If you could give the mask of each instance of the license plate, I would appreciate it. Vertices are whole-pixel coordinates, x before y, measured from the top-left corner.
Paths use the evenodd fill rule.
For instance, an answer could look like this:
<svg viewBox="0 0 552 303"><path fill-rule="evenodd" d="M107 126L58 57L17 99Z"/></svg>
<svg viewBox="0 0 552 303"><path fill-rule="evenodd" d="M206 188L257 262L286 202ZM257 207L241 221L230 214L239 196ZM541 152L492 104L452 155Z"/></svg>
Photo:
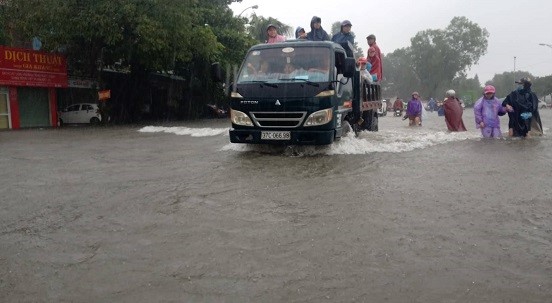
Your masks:
<svg viewBox="0 0 552 303"><path fill-rule="evenodd" d="M288 131L264 131L262 132L261 133L261 139L264 140L290 140L290 132Z"/></svg>

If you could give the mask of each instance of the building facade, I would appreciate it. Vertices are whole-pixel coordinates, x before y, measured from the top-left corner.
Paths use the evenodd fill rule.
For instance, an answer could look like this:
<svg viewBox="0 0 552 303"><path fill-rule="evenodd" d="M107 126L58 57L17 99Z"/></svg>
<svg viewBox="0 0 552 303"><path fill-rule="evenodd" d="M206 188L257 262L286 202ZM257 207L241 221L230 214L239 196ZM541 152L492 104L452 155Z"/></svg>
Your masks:
<svg viewBox="0 0 552 303"><path fill-rule="evenodd" d="M57 111L57 88L68 88L67 66L66 59L62 55L37 51L26 49L14 48L0 45L0 129L14 129L34 127L57 127L58 123Z"/></svg>

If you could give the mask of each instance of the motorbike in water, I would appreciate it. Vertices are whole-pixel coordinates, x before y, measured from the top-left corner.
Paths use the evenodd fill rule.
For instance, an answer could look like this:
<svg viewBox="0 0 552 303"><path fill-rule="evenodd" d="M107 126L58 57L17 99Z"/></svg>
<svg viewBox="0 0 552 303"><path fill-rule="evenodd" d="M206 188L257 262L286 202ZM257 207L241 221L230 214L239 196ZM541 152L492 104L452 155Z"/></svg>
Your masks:
<svg viewBox="0 0 552 303"><path fill-rule="evenodd" d="M398 117L402 116L402 113L403 111L399 109L395 109L394 112L394 117Z"/></svg>

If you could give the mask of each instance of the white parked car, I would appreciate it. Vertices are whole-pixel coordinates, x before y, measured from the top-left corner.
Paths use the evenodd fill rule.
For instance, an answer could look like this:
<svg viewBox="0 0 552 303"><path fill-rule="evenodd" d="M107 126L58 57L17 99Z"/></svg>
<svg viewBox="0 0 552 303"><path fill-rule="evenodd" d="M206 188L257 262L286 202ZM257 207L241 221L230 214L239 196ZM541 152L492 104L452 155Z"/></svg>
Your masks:
<svg viewBox="0 0 552 303"><path fill-rule="evenodd" d="M59 114L59 119L60 125L66 124L77 123L90 123L95 124L101 122L101 116L97 104L89 103L80 103L71 105L61 110Z"/></svg>
<svg viewBox="0 0 552 303"><path fill-rule="evenodd" d="M543 102L545 101L539 100L538 107L541 109L547 108L548 107L547 103Z"/></svg>

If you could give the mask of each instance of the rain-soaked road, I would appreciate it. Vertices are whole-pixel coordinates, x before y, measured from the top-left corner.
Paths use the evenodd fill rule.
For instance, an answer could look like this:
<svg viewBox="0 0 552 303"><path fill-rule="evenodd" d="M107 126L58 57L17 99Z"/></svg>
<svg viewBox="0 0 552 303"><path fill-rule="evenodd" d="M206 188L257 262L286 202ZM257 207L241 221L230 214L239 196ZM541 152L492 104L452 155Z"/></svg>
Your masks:
<svg viewBox="0 0 552 303"><path fill-rule="evenodd" d="M0 302L552 302L552 136L520 140L481 140L474 126L472 109L467 109L464 118L469 133L448 134L442 117L429 113L422 128L409 129L401 119L390 116L380 118L380 132L362 134L360 138L346 138L330 147L291 149L246 147L227 143L227 121L214 120L181 124L165 128L118 127L108 128L67 127L63 129L0 131ZM551 132L552 110L540 111L546 132Z"/></svg>

